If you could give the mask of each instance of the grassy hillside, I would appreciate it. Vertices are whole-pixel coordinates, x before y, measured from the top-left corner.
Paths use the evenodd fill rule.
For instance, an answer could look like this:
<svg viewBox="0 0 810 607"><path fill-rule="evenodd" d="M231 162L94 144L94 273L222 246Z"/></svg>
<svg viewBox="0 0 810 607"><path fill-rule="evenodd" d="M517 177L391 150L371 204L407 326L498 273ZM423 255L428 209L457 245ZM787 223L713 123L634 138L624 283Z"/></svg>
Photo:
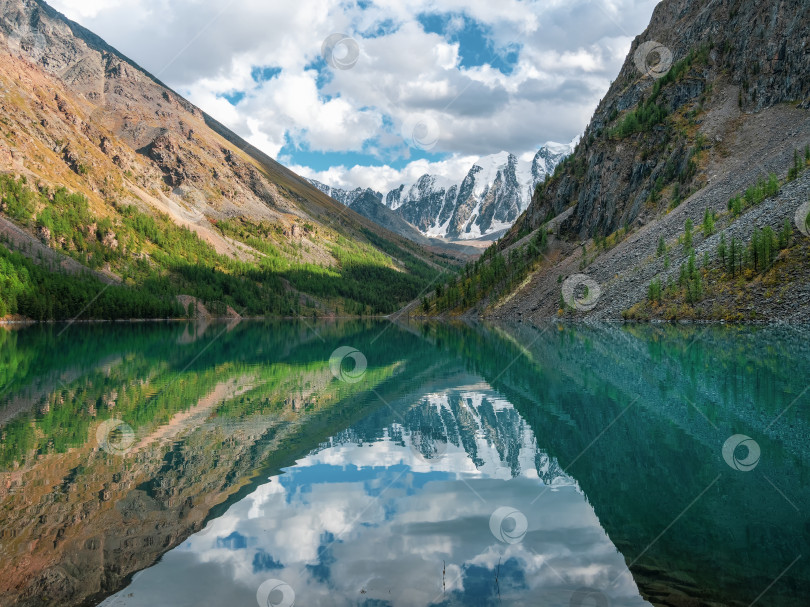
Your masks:
<svg viewBox="0 0 810 607"><path fill-rule="evenodd" d="M0 245L0 315L17 314L35 319L110 318L185 316L189 312L177 302L175 295L186 294L199 298L214 313L223 313L228 305L242 315L385 314L415 297L438 270L380 237L378 247L388 246L390 254L369 243L376 235L368 233L369 242L351 240L314 224L303 224L301 231L319 239L334 257L332 263L319 265L299 258L300 242L287 242L276 226L267 222L256 223L245 219L212 221L212 226L248 253L241 260L219 253L196 233L173 223L166 214L147 214L133 205L112 205L111 213L103 218L91 212L86 197L66 190L30 189L26 179L0 175L0 207L16 224L30 229L51 247L89 267L120 278L120 284L105 284L94 275L68 275L57 265L45 265Z"/></svg>
<svg viewBox="0 0 810 607"><path fill-rule="evenodd" d="M0 277L0 317L16 314L35 319L160 317L188 315L189 298L177 299L178 294L195 297L214 315L231 311L242 315L309 316L389 314L414 298L447 266L458 262L451 257L430 252L339 204L217 122L88 31L39 1L0 0L4 12L0 25L0 221L2 273ZM35 34L47 43L36 53L19 41Z"/></svg>

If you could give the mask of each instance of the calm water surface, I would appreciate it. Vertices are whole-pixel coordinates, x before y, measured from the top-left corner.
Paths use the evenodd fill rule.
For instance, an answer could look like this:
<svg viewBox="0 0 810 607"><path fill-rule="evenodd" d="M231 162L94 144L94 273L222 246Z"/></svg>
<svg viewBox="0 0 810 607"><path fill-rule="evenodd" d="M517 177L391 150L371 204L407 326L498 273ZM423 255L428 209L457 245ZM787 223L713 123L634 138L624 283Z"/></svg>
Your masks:
<svg viewBox="0 0 810 607"><path fill-rule="evenodd" d="M810 330L793 327L556 326L353 323L142 324L39 326L0 333L0 605L213 606L226 605L339 606L506 605L583 606L810 605Z"/></svg>

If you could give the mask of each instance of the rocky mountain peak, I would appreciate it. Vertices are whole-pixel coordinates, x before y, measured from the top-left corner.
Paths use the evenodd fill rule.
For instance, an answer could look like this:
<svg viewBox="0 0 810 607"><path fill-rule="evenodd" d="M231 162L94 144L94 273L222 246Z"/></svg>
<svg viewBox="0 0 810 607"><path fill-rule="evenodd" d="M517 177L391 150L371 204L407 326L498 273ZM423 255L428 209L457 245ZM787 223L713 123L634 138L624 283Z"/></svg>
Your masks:
<svg viewBox="0 0 810 607"><path fill-rule="evenodd" d="M386 206L426 236L461 240L482 237L492 237L510 227L529 203L534 187L546 177L573 148L573 144L548 143L539 149L531 161L522 161L515 154L504 151L480 158L471 167L459 183L440 175L424 174L411 184L401 184L384 194L375 192L375 196ZM330 187L313 180L314 185L337 200L350 206L359 189L351 190Z"/></svg>

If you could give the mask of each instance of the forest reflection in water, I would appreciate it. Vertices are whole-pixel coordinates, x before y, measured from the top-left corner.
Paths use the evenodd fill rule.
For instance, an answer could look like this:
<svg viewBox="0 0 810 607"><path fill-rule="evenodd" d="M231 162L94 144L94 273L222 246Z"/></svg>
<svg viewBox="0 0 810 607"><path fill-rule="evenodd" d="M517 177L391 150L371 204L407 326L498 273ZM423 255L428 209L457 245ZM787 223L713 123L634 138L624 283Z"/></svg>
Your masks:
<svg viewBox="0 0 810 607"><path fill-rule="evenodd" d="M268 604L369 605L609 604L618 605L715 603L747 606L763 592L762 604L795 605L810 595L810 576L799 555L808 553L807 407L808 332L794 327L708 328L598 325L498 326L455 324L392 325L374 320L316 324L243 322L232 326L155 324L36 327L0 333L0 503L1 604L115 604L251 604L257 597Z"/></svg>

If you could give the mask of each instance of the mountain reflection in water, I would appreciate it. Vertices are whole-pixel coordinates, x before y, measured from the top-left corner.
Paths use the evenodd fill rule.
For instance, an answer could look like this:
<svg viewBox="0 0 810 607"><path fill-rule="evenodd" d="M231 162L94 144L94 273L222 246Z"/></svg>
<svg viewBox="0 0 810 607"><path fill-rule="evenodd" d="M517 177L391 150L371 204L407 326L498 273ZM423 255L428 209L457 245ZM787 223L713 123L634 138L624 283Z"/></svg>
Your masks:
<svg viewBox="0 0 810 607"><path fill-rule="evenodd" d="M414 325L356 322L325 324L246 322L201 330L190 325L72 326L62 336L51 326L0 333L0 355L8 372L0 396L0 529L0 604L215 605L256 603L309 605L690 605L695 604L748 605L762 593L761 604L794 606L810 595L810 576L799 555L808 553L807 413L804 380L810 378L807 333L795 328L693 329L679 327ZM740 471L723 461L723 443L736 434L752 437L762 454L749 472ZM131 441L119 451L98 439L99 430L116 419L131 429ZM360 353L363 364L345 372L329 360L338 348Z"/></svg>

